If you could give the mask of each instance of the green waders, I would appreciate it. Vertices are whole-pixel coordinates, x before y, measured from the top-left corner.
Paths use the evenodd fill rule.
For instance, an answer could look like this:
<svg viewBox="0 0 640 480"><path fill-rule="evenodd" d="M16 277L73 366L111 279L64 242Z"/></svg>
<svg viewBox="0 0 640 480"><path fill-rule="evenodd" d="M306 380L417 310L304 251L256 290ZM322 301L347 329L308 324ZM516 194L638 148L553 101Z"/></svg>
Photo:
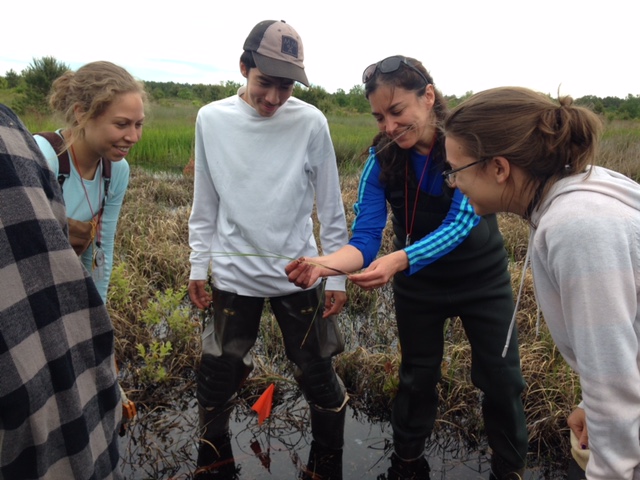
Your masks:
<svg viewBox="0 0 640 480"><path fill-rule="evenodd" d="M199 403L201 436L197 464L200 470L220 461L220 453L231 449L219 449L216 445L227 445L229 436L229 419L233 406L233 397L254 367L250 351L256 341L265 299L240 295L213 289L213 319L205 326L202 343L203 352L198 373L197 398ZM314 441L328 448L341 451L343 444L345 405L348 398L343 385L332 366L332 357L343 351L344 343L335 317L322 318L322 286L284 296L269 298L271 308L282 332L287 357L295 364L294 376L311 408L311 424Z"/></svg>

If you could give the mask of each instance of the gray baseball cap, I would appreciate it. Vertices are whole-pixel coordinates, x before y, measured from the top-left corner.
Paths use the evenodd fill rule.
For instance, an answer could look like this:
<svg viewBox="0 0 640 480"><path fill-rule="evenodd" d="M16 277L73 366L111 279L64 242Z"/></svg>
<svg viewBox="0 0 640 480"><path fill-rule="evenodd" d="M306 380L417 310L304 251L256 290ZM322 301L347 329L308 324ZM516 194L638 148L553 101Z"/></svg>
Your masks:
<svg viewBox="0 0 640 480"><path fill-rule="evenodd" d="M297 32L284 21L266 20L259 23L254 27L245 41L243 49L251 52L257 68L263 73L270 76L291 79L299 82L308 87L309 83L304 68L303 62L304 58L302 41Z"/></svg>

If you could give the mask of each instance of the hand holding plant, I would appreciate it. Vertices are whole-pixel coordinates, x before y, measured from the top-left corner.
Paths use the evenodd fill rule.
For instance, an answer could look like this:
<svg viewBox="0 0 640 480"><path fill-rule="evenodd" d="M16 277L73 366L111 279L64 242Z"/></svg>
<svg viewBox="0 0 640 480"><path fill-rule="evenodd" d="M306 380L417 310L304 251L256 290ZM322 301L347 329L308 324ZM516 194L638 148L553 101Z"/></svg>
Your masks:
<svg viewBox="0 0 640 480"><path fill-rule="evenodd" d="M408 258L403 249L378 258L362 273L351 274L348 276L349 280L360 287L368 290L381 287L387 284L393 277L396 273L407 269L409 266Z"/></svg>
<svg viewBox="0 0 640 480"><path fill-rule="evenodd" d="M285 272L287 275L289 281L299 287L305 289L309 288L315 284L319 278L323 277L322 272L323 268L316 262L317 258L312 258L302 257L288 264L285 268Z"/></svg>

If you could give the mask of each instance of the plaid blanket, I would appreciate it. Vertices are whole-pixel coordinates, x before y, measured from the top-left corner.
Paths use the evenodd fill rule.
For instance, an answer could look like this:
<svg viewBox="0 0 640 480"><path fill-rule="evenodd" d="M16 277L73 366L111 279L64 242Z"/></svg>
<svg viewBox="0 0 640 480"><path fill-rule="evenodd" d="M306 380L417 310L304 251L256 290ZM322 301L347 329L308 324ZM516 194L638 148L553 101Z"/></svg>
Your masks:
<svg viewBox="0 0 640 480"><path fill-rule="evenodd" d="M60 189L31 135L11 110L0 104L0 479L120 479L117 427L122 413L114 363L114 334L106 309L91 279L68 242L65 210Z"/></svg>

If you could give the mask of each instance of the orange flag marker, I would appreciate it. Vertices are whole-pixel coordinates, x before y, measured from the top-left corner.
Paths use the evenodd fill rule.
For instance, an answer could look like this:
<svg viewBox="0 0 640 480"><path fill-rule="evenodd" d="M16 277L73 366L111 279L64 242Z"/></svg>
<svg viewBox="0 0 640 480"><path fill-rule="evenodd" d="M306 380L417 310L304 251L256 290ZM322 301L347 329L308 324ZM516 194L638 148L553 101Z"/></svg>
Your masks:
<svg viewBox="0 0 640 480"><path fill-rule="evenodd" d="M271 412L273 399L274 385L272 382L267 388L251 408L258 413L258 422L260 426L268 416L269 417Z"/></svg>

